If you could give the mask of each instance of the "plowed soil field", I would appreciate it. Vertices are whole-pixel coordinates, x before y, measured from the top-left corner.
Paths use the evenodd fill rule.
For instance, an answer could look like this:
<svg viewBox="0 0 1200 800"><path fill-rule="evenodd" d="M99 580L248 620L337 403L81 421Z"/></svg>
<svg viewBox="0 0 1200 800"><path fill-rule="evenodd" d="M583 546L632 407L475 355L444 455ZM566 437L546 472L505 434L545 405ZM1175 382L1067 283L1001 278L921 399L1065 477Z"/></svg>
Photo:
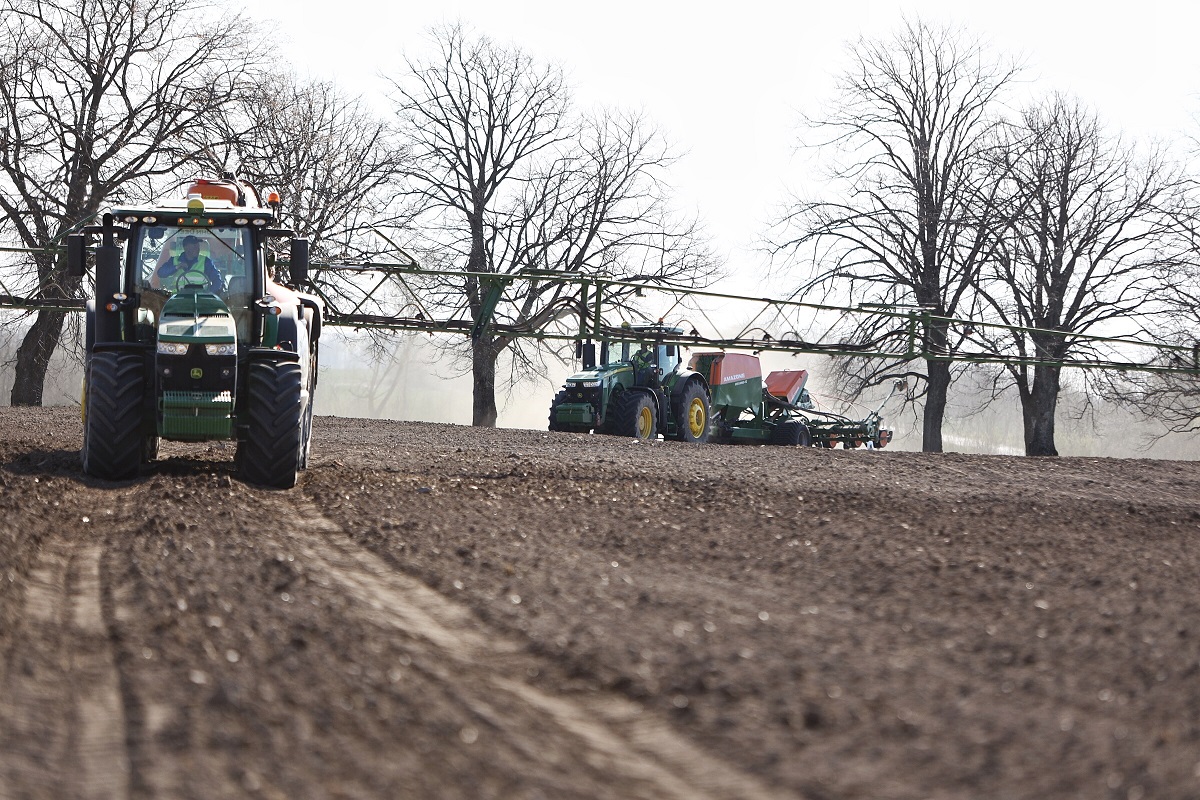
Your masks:
<svg viewBox="0 0 1200 800"><path fill-rule="evenodd" d="M155 471L116 485L86 478L77 467L81 425L73 409L1 409L0 422L0 798L846 798L1195 798L1200 796L1200 462L1004 457L637 442L609 437L318 417L311 466L295 490L268 492L237 480L230 446L165 444Z"/></svg>

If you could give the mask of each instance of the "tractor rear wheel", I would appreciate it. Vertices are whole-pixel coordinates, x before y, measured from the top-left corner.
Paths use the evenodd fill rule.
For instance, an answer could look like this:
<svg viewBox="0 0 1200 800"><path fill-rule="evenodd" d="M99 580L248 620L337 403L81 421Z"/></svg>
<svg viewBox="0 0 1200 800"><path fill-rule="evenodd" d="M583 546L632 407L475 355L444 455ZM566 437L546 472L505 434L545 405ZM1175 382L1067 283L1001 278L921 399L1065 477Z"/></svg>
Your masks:
<svg viewBox="0 0 1200 800"><path fill-rule="evenodd" d="M675 422L678 429L677 437L680 441L696 443L702 443L708 441L710 429L710 408L707 394L699 382L692 380L685 388L683 392L674 402Z"/></svg>
<svg viewBox="0 0 1200 800"><path fill-rule="evenodd" d="M143 460L146 442L142 427L143 418L144 362L142 355L133 353L101 352L92 354L88 361L85 396L84 442L81 454L83 470L89 475L108 480L121 480L135 476Z"/></svg>
<svg viewBox="0 0 1200 800"><path fill-rule="evenodd" d="M611 426L606 425L607 432L620 436L629 436L644 440L654 440L657 435L657 423L654 403L648 395L639 391L623 391L613 399L610 412Z"/></svg>
<svg viewBox="0 0 1200 800"><path fill-rule="evenodd" d="M239 443L237 459L242 478L249 483L283 489L295 486L302 456L303 434L301 383L301 366L297 363L251 362L247 376L247 431L245 440Z"/></svg>
<svg viewBox="0 0 1200 800"><path fill-rule="evenodd" d="M811 445L811 435L809 430L803 422L795 420L781 423L771 430L770 443L774 445L789 446L800 446L807 447Z"/></svg>

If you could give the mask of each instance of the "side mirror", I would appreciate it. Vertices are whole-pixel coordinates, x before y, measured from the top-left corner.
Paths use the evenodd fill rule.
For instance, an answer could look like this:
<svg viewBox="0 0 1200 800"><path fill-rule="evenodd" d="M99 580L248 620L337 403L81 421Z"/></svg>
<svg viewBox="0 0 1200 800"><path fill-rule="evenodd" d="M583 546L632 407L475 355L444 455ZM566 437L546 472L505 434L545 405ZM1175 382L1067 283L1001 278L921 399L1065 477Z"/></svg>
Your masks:
<svg viewBox="0 0 1200 800"><path fill-rule="evenodd" d="M66 240L66 273L68 277L77 278L82 278L85 272L86 244L86 236L82 234L69 234Z"/></svg>
<svg viewBox="0 0 1200 800"><path fill-rule="evenodd" d="M307 238L293 238L290 243L290 275L291 283L295 286L301 286L308 283L309 260L309 247L310 243Z"/></svg>
<svg viewBox="0 0 1200 800"><path fill-rule="evenodd" d="M582 345L581 351L582 359L582 367L586 370L594 369L596 365L596 346L592 343L587 343Z"/></svg>

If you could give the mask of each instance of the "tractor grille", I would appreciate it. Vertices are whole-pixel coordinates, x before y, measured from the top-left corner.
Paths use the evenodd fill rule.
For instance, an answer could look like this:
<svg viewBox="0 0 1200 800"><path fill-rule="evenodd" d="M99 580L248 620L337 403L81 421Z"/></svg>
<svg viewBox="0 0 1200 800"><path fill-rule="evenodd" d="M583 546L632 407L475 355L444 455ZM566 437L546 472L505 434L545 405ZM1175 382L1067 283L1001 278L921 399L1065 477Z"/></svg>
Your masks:
<svg viewBox="0 0 1200 800"><path fill-rule="evenodd" d="M161 418L160 435L169 439L192 441L232 438L232 423L233 397L230 391L213 392L193 391L164 391L161 402Z"/></svg>
<svg viewBox="0 0 1200 800"><path fill-rule="evenodd" d="M566 390L565 402L574 403L589 403L599 410L601 393L601 388L582 388L572 387Z"/></svg>

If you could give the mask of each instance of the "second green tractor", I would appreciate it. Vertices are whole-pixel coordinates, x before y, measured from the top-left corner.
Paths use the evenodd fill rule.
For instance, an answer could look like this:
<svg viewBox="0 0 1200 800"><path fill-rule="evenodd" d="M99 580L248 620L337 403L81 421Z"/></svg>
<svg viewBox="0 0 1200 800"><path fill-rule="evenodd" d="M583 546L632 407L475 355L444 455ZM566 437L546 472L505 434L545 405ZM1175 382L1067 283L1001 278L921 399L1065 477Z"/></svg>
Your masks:
<svg viewBox="0 0 1200 800"><path fill-rule="evenodd" d="M680 329L657 325L629 327L624 333L630 338L601 344L599 360L594 357L594 344L582 345L583 370L570 376L550 407L549 426L550 431L595 432L651 440L662 434L665 438L698 443L707 441L710 429L710 391L704 376L685 365L680 356L680 347L662 340L683 333Z"/></svg>

